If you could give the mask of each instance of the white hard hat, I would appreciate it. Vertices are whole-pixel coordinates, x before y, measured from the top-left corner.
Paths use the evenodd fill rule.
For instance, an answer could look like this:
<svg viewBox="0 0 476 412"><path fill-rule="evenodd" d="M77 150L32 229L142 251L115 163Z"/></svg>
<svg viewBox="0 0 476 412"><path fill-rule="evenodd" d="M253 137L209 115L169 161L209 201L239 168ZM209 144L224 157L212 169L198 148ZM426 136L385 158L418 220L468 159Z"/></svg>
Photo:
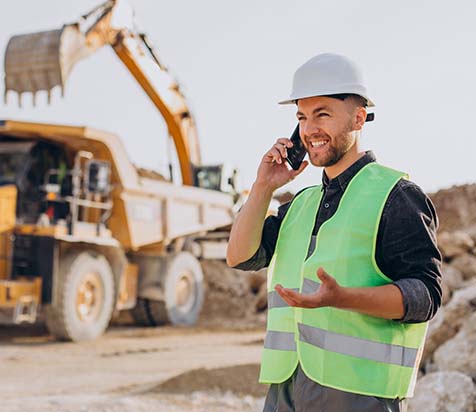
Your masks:
<svg viewBox="0 0 476 412"><path fill-rule="evenodd" d="M291 96L286 100L279 102L279 104L289 104L294 103L299 99L311 97L341 94L356 94L366 99L368 108L375 106L371 99L368 97L362 73L355 63L348 58L340 55L329 53L316 55L298 68L294 75Z"/></svg>

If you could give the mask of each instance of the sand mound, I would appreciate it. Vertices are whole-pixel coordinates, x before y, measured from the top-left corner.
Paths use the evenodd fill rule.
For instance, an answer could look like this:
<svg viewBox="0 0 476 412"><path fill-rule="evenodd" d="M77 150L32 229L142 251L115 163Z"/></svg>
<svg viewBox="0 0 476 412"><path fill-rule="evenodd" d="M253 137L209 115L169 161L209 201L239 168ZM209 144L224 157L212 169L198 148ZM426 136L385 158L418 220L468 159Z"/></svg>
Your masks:
<svg viewBox="0 0 476 412"><path fill-rule="evenodd" d="M201 368L186 372L170 379L149 390L148 393L163 393L186 394L199 391L215 392L219 392L223 393L230 392L234 394L243 396L248 395L255 397L260 397L265 396L268 387L258 383L259 365L255 364L249 364L222 368L212 369Z"/></svg>
<svg viewBox="0 0 476 412"><path fill-rule="evenodd" d="M264 271L256 272L246 272L230 268L222 261L211 260L201 262L204 274L205 286L205 300L200 318L200 325L240 328L241 327L254 327L265 325L266 316L260 303L260 283L263 284L266 280L266 275Z"/></svg>

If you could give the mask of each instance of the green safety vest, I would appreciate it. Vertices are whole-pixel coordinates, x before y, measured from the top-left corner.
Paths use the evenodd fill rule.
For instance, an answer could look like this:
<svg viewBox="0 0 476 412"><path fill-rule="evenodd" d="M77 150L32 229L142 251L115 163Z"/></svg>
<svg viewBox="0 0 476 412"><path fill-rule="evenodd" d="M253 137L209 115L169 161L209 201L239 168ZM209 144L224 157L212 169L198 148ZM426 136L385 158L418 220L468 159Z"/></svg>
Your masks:
<svg viewBox="0 0 476 412"><path fill-rule="evenodd" d="M428 323L407 324L331 307L311 309L289 307L273 288L277 284L305 293L312 293L318 289L320 284L316 272L321 265L342 287L373 287L393 283L378 267L375 258L376 239L382 211L391 191L404 174L372 162L361 169L350 182L334 215L320 226L316 239L316 246L311 256L306 259L315 219L322 196L321 185L307 188L294 199L281 225L275 251L268 269L268 309L267 332L263 349L260 382L265 383L280 383L291 377L299 361L306 375L322 385L353 393L390 398L403 398L412 396Z"/></svg>

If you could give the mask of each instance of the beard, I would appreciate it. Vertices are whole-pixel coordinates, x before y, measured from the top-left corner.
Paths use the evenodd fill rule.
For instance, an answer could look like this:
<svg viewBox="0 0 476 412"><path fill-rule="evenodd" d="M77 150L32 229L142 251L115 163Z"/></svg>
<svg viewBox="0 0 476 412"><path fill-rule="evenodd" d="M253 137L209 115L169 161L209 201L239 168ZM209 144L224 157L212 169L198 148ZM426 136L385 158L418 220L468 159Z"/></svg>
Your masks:
<svg viewBox="0 0 476 412"><path fill-rule="evenodd" d="M333 138L326 134L320 135L315 137L324 137L329 139L329 143L327 143L326 152L321 154L312 154L308 152L310 161L314 166L323 167L329 167L334 165L340 161L353 145L355 141L352 135L352 125L350 121L343 130Z"/></svg>

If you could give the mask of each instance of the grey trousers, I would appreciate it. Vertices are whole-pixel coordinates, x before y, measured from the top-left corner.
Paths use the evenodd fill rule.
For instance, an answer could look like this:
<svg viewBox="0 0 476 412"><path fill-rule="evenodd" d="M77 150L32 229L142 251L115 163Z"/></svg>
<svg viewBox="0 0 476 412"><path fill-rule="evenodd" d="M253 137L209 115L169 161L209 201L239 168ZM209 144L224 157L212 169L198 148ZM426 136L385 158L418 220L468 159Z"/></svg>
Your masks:
<svg viewBox="0 0 476 412"><path fill-rule="evenodd" d="M397 399L377 398L377 397L361 395L343 391L323 386L313 381L306 376L299 365L298 366L292 376L284 382L279 384L272 384L269 389L265 402L263 412L404 412L406 409L403 404L404 401Z"/></svg>

